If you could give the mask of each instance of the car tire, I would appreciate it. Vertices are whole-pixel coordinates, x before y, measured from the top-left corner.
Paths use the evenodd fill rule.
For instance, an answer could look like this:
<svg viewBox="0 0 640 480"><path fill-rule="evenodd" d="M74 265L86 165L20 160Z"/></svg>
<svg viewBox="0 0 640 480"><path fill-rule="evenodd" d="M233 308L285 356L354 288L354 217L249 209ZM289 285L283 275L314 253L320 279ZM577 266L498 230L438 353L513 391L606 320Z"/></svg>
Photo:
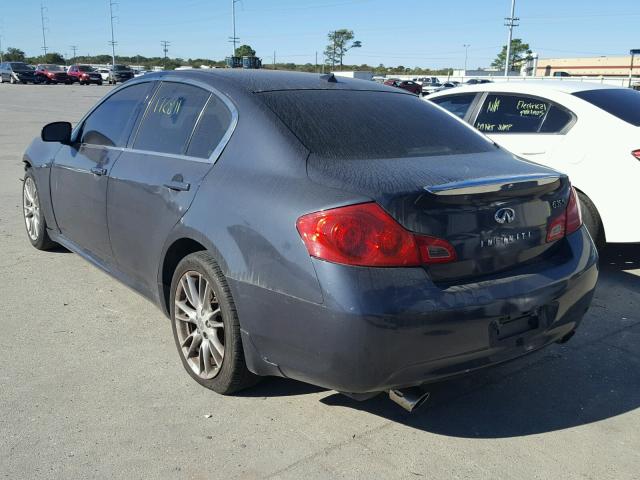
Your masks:
<svg viewBox="0 0 640 480"><path fill-rule="evenodd" d="M103 83L100 81L101 82L97 82L98 87L99 86L102 86Z"/></svg>
<svg viewBox="0 0 640 480"><path fill-rule="evenodd" d="M606 243L604 228L599 214L595 206L587 196L580 192L578 192L578 196L582 212L583 223L584 223L598 249L602 248Z"/></svg>
<svg viewBox="0 0 640 480"><path fill-rule="evenodd" d="M46 222L40 206L40 199L36 182L31 170L32 169L28 169L25 174L23 185L23 215L28 238L31 244L38 250L48 250L58 245L51 240L48 234L46 226Z"/></svg>
<svg viewBox="0 0 640 480"><path fill-rule="evenodd" d="M260 377L251 373L246 366L237 311L227 282L219 266L210 254L205 251L200 251L189 255L180 261L174 273L171 285L170 304L170 315L174 338L183 366L192 378L201 385L223 395L228 395L256 384Z"/></svg>

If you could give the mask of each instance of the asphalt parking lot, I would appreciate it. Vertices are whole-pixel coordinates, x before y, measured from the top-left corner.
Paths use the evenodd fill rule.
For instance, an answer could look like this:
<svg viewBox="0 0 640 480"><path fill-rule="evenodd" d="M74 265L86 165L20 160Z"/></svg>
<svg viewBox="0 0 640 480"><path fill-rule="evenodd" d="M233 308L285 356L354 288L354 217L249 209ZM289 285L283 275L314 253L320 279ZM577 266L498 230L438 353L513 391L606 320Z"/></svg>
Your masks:
<svg viewBox="0 0 640 480"><path fill-rule="evenodd" d="M75 121L111 87L0 85L0 92L0 474L5 478L98 478L325 479L490 478L513 479L638 479L640 472L640 244L609 247L602 255L600 280L594 303L577 335L566 345L558 345L503 366L433 386L431 400L420 410L410 415L382 396L360 404L334 392L283 379L269 379L237 397L222 397L197 385L182 369L167 319L153 305L65 249L42 253L29 246L21 214L22 151L46 122L57 120Z"/></svg>

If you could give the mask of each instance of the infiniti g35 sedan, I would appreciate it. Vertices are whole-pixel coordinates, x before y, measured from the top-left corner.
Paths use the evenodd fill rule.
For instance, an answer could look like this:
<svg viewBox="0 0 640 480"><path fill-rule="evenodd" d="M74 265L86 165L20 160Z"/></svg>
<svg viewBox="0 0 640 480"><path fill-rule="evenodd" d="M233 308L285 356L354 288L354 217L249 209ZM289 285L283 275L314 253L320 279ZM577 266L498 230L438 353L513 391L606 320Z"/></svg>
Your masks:
<svg viewBox="0 0 640 480"><path fill-rule="evenodd" d="M66 121L47 125L24 153L24 217L29 240L39 250L59 244L76 253L157 304L170 319L179 356L187 372L202 385L225 395L253 384L259 376L281 376L311 383L363 399L385 391L399 402L411 400L403 393L429 382L512 359L572 336L591 302L598 273L596 248L582 224L577 196L566 175L511 155L453 116L403 90L365 81L309 74L261 71L193 71L150 73L109 92L73 129Z"/></svg>
<svg viewBox="0 0 640 480"><path fill-rule="evenodd" d="M535 81L483 84L435 94L428 99L462 118L502 146L517 155L567 173L578 192L585 223L597 245L601 246L608 242L640 242L640 222L630 221L625 209L619 206L628 204L640 178L640 92L625 88L582 82L553 80Z"/></svg>

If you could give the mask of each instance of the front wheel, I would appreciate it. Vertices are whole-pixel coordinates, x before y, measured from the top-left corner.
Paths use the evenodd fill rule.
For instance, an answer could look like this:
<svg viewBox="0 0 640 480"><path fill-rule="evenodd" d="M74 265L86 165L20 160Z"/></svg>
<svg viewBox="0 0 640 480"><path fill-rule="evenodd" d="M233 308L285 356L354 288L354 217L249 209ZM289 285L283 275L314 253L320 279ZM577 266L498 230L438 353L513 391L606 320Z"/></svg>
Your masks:
<svg viewBox="0 0 640 480"><path fill-rule="evenodd" d="M40 250L48 250L56 245L50 238L47 232L45 219L40 206L40 199L36 183L32 173L29 169L25 175L23 185L23 212L25 224L29 240L34 247Z"/></svg>
<svg viewBox="0 0 640 480"><path fill-rule="evenodd" d="M578 196L580 203L584 225L585 225L598 249L604 247L606 242L604 228L599 214L595 206L587 196L580 192L578 192Z"/></svg>
<svg viewBox="0 0 640 480"><path fill-rule="evenodd" d="M170 311L175 342L184 367L192 378L201 385L222 394L231 394L256 383L258 377L249 372L245 362L240 332L239 320L229 287L220 268L212 257L206 252L196 252L185 257L178 265L172 279L170 303Z"/></svg>

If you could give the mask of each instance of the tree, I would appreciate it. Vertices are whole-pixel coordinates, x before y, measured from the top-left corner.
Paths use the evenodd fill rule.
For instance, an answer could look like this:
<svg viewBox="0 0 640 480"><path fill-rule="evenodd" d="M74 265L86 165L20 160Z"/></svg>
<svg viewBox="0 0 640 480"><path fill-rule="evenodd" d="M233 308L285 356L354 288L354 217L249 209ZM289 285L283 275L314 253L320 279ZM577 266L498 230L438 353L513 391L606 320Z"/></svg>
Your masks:
<svg viewBox="0 0 640 480"><path fill-rule="evenodd" d="M3 57L5 61L25 61L25 52L17 48L12 47L8 47L6 52L3 56Z"/></svg>
<svg viewBox="0 0 640 480"><path fill-rule="evenodd" d="M237 57L250 56L256 56L256 51L250 46L245 44L240 46L235 49L235 56Z"/></svg>
<svg viewBox="0 0 640 480"><path fill-rule="evenodd" d="M509 71L517 70L522 64L530 60L532 52L528 44L523 43L521 39L512 39L511 46L509 64ZM507 46L505 44L492 64L492 66L502 70L505 68L505 63Z"/></svg>
<svg viewBox="0 0 640 480"><path fill-rule="evenodd" d="M353 41L354 35L353 30L343 29L333 31L328 34L329 43L326 48L324 53L327 64L331 64L334 67L337 62L342 70L344 56L351 48L360 48L362 45L360 41Z"/></svg>

